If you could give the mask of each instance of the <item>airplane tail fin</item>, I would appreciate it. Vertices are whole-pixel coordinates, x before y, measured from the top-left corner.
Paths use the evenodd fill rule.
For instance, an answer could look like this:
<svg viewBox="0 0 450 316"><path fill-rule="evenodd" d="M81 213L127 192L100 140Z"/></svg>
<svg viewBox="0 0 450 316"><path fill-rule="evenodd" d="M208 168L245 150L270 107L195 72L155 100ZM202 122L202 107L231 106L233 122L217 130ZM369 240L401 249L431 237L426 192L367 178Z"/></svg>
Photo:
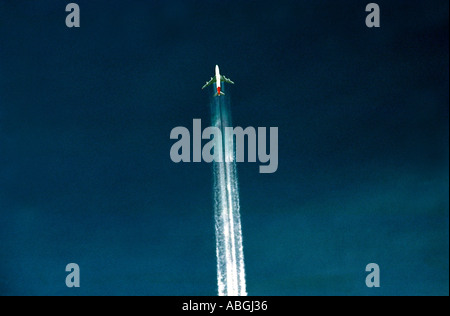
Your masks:
<svg viewBox="0 0 450 316"><path fill-rule="evenodd" d="M214 96L215 97L219 96L219 94L216 92ZM220 94L220 95L224 95L226 94L221 91Z"/></svg>

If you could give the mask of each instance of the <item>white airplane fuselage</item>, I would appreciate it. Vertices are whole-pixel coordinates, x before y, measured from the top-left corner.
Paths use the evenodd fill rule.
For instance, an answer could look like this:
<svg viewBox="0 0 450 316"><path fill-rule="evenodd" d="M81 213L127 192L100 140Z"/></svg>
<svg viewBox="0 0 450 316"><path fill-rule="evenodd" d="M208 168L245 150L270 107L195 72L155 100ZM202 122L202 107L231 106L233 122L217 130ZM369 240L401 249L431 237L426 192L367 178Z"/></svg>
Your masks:
<svg viewBox="0 0 450 316"><path fill-rule="evenodd" d="M216 84L218 96L220 96L221 92L220 89L221 91L221 80L220 80L221 78L219 70L219 66L217 64L215 68Z"/></svg>

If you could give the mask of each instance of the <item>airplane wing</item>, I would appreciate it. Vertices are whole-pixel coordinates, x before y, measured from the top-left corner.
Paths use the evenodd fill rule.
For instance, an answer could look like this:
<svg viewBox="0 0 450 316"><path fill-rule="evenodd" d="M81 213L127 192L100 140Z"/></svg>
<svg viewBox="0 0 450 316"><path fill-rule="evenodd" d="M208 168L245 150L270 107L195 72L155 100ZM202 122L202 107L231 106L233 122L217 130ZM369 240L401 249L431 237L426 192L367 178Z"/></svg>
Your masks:
<svg viewBox="0 0 450 316"><path fill-rule="evenodd" d="M222 75L221 76L221 80L227 83L234 84L234 82Z"/></svg>
<svg viewBox="0 0 450 316"><path fill-rule="evenodd" d="M211 85L211 84L216 82L216 78L215 77L211 77L210 81L209 82L205 82L207 83L201 88L203 89L208 86Z"/></svg>

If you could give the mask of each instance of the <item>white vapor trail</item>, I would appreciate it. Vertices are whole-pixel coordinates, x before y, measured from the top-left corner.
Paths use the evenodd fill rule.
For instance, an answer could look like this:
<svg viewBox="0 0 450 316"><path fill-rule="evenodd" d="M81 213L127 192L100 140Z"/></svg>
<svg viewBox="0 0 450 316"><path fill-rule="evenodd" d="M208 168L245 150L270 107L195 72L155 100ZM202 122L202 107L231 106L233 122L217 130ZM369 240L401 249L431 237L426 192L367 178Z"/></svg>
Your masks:
<svg viewBox="0 0 450 316"><path fill-rule="evenodd" d="M218 281L218 292L219 296L247 296L246 286L240 213L240 209L238 185L237 173L235 159L235 150L232 139L226 139L224 127L231 126L231 114L229 101L228 97L221 96L212 98L211 105L212 125L219 128L222 133L222 143L221 162L213 162L214 186L215 232L216 232L216 249Z"/></svg>

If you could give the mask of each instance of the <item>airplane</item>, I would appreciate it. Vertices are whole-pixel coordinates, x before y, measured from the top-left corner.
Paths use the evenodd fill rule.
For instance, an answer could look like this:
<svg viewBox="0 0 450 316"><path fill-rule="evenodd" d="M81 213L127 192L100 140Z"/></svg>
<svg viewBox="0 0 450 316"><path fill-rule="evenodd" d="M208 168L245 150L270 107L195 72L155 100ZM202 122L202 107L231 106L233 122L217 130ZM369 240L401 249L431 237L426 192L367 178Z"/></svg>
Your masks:
<svg viewBox="0 0 450 316"><path fill-rule="evenodd" d="M218 90L214 96L226 95L222 92L221 91L221 87L220 82L222 81L227 83L234 84L234 82L224 76L220 75L219 68L217 64L215 67L215 77L211 77L210 81L206 82L206 84L201 88L203 89L208 86L212 84L212 83L216 83L217 89Z"/></svg>

